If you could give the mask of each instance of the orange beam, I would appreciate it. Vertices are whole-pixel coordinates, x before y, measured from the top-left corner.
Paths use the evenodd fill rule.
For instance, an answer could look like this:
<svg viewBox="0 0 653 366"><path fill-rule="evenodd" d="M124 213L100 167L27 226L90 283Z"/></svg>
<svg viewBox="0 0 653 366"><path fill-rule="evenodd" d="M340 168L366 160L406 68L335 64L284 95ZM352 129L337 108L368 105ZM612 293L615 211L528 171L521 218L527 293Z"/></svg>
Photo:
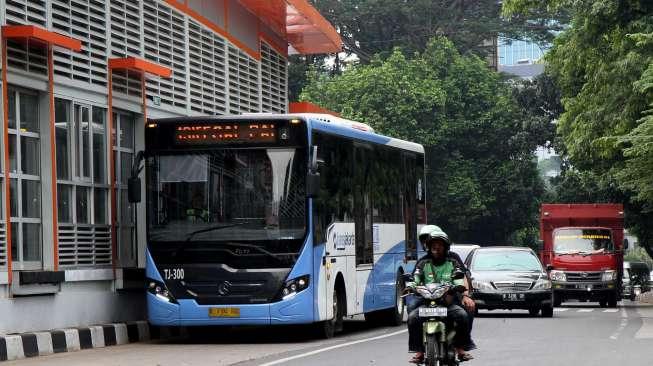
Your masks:
<svg viewBox="0 0 653 366"><path fill-rule="evenodd" d="M128 57L126 58L119 58L109 59L108 65L110 71L114 69L126 69L138 71L162 77L168 78L173 74L171 69L139 58L133 57Z"/></svg>
<svg viewBox="0 0 653 366"><path fill-rule="evenodd" d="M81 51L82 45L79 40L46 30L42 28L32 25L8 25L2 27L4 37L8 39L13 38L26 38L39 41L56 46L76 51Z"/></svg>
<svg viewBox="0 0 653 366"><path fill-rule="evenodd" d="M12 233L10 219L11 215L10 204L10 189L9 168L10 164L9 153L9 147L8 122L9 118L8 113L8 94L7 71L7 43L3 27L1 36L2 44L2 83L3 107L3 117L4 121L3 126L4 151L5 185L5 194L6 210L5 214L6 230L6 244L8 281L10 285L12 282L12 254L11 247Z"/></svg>
<svg viewBox="0 0 653 366"><path fill-rule="evenodd" d="M329 114L337 117L341 117L340 114L323 108L315 104L308 102L305 101L301 102L291 102L289 105L289 113L293 114L302 113L316 113Z"/></svg>

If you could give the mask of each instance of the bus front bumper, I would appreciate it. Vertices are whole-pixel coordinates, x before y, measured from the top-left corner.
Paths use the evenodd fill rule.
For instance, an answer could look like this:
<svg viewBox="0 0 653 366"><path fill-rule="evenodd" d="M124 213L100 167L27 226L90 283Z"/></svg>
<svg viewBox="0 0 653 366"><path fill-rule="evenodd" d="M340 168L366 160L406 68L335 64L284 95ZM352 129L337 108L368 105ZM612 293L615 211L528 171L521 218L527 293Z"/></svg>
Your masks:
<svg viewBox="0 0 653 366"><path fill-rule="evenodd" d="M191 326L214 325L268 325L291 324L305 324L314 322L313 299L312 292L310 288L299 293L291 298L272 303L262 304L209 305L199 305L195 300L181 299L174 303L161 299L150 293L147 293L148 314L150 323L157 326Z"/></svg>

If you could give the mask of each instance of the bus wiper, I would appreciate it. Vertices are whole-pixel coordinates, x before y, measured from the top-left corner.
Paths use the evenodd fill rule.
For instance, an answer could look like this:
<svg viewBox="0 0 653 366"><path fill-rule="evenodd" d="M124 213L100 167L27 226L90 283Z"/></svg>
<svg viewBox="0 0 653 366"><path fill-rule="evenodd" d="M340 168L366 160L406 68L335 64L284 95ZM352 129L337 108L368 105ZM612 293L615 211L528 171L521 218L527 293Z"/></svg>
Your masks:
<svg viewBox="0 0 653 366"><path fill-rule="evenodd" d="M175 258L179 255L184 251L186 246L193 237L198 234L212 231L219 230L232 227L241 226L247 224L244 222L242 223L238 223L226 225L218 225L194 231L189 233L187 237L183 243L175 249L174 256Z"/></svg>

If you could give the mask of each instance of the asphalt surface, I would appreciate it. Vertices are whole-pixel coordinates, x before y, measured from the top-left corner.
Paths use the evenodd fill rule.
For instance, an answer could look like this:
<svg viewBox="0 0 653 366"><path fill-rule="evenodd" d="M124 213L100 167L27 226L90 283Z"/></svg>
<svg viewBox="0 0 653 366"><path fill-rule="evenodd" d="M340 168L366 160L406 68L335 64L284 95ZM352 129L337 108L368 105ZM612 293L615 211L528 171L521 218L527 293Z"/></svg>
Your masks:
<svg viewBox="0 0 653 366"><path fill-rule="evenodd" d="M408 365L406 325L397 327L382 327L370 325L358 318L345 323L345 332L336 338L328 340L315 339L307 329L301 327L267 328L209 328L191 338L162 342L141 343L76 352L3 363L2 365L122 365L236 365L240 366L353 365ZM569 303L555 311L553 318L529 317L526 311L482 311L475 323L473 337L480 348L472 352L476 359L461 365L466 366L525 366L553 365L560 366L588 366L618 364L632 366L653 366L653 305L626 301L617 309L602 309L591 303Z"/></svg>

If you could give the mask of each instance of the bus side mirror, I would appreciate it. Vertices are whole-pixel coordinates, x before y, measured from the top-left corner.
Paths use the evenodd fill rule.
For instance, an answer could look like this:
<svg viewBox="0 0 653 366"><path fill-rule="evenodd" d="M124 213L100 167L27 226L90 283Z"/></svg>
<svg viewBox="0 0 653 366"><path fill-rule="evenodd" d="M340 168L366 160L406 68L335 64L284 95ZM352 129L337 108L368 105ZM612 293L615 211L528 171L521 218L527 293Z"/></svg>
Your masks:
<svg viewBox="0 0 653 366"><path fill-rule="evenodd" d="M549 265L546 266L546 270L547 272L551 272L554 268L553 266L549 264Z"/></svg>
<svg viewBox="0 0 653 366"><path fill-rule="evenodd" d="M313 198L318 196L319 195L320 183L320 174L316 172L309 172L307 175L306 185L306 189L307 197L309 198Z"/></svg>
<svg viewBox="0 0 653 366"><path fill-rule="evenodd" d="M137 203L141 202L141 181L138 176L140 172L143 168L140 163L144 160L144 152L141 150L136 154L131 171L131 176L128 180L128 201L131 203Z"/></svg>
<svg viewBox="0 0 653 366"><path fill-rule="evenodd" d="M624 239L623 242L623 250L625 250L629 249L629 243L627 239Z"/></svg>
<svg viewBox="0 0 653 366"><path fill-rule="evenodd" d="M307 175L306 186L306 194L308 198L313 198L319 196L320 182L320 175L318 171L319 164L323 162L318 159L318 146L313 146L311 151L309 165L309 171Z"/></svg>
<svg viewBox="0 0 653 366"><path fill-rule="evenodd" d="M141 200L141 179L138 177L130 177L128 180L128 199L130 203L139 203Z"/></svg>

